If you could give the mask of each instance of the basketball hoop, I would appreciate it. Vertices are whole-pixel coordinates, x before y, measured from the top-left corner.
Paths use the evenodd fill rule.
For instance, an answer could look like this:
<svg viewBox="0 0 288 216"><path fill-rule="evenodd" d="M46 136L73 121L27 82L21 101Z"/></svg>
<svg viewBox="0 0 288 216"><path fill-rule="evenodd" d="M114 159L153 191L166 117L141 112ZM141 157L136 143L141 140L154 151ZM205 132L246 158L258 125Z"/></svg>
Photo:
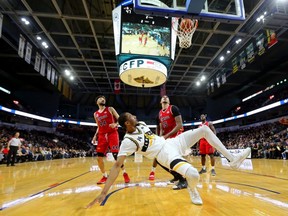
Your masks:
<svg viewBox="0 0 288 216"><path fill-rule="evenodd" d="M173 18L172 25L173 30L175 31L178 37L179 41L179 46L182 48L188 48L191 46L192 42L192 38L194 33L197 28L198 24L198 20L197 19L179 18Z"/></svg>

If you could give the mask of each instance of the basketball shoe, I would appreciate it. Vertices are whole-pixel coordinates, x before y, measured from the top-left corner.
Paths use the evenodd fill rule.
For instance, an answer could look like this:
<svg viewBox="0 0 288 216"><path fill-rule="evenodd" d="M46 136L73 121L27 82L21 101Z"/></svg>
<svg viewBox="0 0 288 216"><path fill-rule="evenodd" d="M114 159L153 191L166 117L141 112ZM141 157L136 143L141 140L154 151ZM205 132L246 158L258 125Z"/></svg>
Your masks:
<svg viewBox="0 0 288 216"><path fill-rule="evenodd" d="M203 203L203 202L199 193L196 188L196 187L192 189L189 187L188 186L188 190L192 203L194 203L196 205L202 205Z"/></svg>
<svg viewBox="0 0 288 216"><path fill-rule="evenodd" d="M248 156L251 152L251 150L249 147L247 148L242 152L238 154L234 157L234 160L229 163L230 167L233 169L238 169L242 163Z"/></svg>
<svg viewBox="0 0 288 216"><path fill-rule="evenodd" d="M129 183L130 181L130 179L127 173L123 173L124 181L125 183Z"/></svg>
<svg viewBox="0 0 288 216"><path fill-rule="evenodd" d="M168 181L167 184L172 185L173 185L180 180L175 177L174 178Z"/></svg>
<svg viewBox="0 0 288 216"><path fill-rule="evenodd" d="M106 183L107 179L108 178L104 176L96 183L98 184L102 184Z"/></svg>
<svg viewBox="0 0 288 216"><path fill-rule="evenodd" d="M175 185L171 188L174 190L180 190L186 188L187 188L187 182L185 179L184 181L180 181Z"/></svg>
<svg viewBox="0 0 288 216"><path fill-rule="evenodd" d="M155 180L155 174L152 170L149 175L149 180Z"/></svg>
<svg viewBox="0 0 288 216"><path fill-rule="evenodd" d="M205 168L204 170L203 167L199 172L199 174L202 174L207 172Z"/></svg>
<svg viewBox="0 0 288 216"><path fill-rule="evenodd" d="M216 173L214 169L211 170L211 175L214 176L216 176Z"/></svg>

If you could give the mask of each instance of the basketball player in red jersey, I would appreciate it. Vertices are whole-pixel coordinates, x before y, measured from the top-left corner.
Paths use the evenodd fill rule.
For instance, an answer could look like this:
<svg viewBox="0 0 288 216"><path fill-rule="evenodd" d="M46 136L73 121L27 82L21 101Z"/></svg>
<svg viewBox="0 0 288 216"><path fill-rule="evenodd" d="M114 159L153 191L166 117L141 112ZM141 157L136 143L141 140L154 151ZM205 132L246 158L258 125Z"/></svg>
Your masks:
<svg viewBox="0 0 288 216"><path fill-rule="evenodd" d="M144 48L146 46L148 38L148 34L147 36L148 33L146 33L144 37Z"/></svg>
<svg viewBox="0 0 288 216"><path fill-rule="evenodd" d="M142 45L143 34L140 32L139 37L138 41L139 39L139 45Z"/></svg>
<svg viewBox="0 0 288 216"><path fill-rule="evenodd" d="M95 101L99 108L94 114L94 118L97 124L97 129L92 141L94 145L98 139L98 144L96 148L98 165L101 171L103 176L96 184L104 184L106 181L108 176L104 166L104 162L103 158L109 147L112 154L115 160L117 160L117 156L119 149L119 144L118 125L117 121L119 117L119 115L116 110L112 107L105 107L106 102L106 98L102 95L97 97ZM123 175L125 183L129 183L130 179L124 168L124 164L122 165Z"/></svg>
<svg viewBox="0 0 288 216"><path fill-rule="evenodd" d="M211 171L211 175L214 176L216 175L215 168L215 167L214 148L209 144L205 138L201 138L199 142L199 152L200 150L202 168L199 172L199 174L207 173L205 163L206 165L206 157L207 153L210 157L211 165L212 168ZM203 113L200 117L200 118L202 122L199 127L205 125L209 127L216 136L216 132L215 128L211 122L206 121L206 115L204 114Z"/></svg>
<svg viewBox="0 0 288 216"><path fill-rule="evenodd" d="M177 106L171 105L170 104L169 96L165 95L161 98L160 104L161 103L162 108L159 113L159 125L160 130L159 135L164 137L166 139L175 137L180 134L184 131L182 121L182 117ZM160 165L161 167L172 174L174 178L169 182L173 183L179 180L178 184L173 187L174 190L178 190L180 189L187 188L187 181L178 173L170 170ZM149 176L149 180L154 180L155 178L155 169L157 165L157 163L156 158L153 162L152 171L151 171Z"/></svg>

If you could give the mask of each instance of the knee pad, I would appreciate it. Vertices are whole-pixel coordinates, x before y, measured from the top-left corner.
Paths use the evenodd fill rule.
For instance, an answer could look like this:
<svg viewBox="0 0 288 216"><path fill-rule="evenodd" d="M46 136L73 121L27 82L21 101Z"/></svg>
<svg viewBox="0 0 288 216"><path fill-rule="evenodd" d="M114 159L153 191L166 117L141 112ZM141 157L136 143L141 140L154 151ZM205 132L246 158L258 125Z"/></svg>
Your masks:
<svg viewBox="0 0 288 216"><path fill-rule="evenodd" d="M194 180L198 181L200 177L199 173L198 173L197 169L193 168L195 167L190 166L187 170L185 174L185 177L188 179Z"/></svg>
<svg viewBox="0 0 288 216"><path fill-rule="evenodd" d="M183 176L184 176L187 170L191 165L192 164L189 164L186 160L179 158L174 160L170 163L170 169L173 170L178 173L182 175Z"/></svg>

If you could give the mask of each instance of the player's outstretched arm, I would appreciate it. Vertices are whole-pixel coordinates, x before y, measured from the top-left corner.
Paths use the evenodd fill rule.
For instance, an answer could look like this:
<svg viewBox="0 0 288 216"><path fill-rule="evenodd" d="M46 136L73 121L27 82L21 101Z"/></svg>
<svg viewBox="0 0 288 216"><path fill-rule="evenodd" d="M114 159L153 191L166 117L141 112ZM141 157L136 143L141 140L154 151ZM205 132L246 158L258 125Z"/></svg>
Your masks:
<svg viewBox="0 0 288 216"><path fill-rule="evenodd" d="M109 176L102 191L100 195L99 195L91 202L86 206L86 208L90 208L97 203L101 204L104 200L110 188L117 178L119 174L121 167L124 162L124 161L126 158L126 156L119 156L118 155L117 160L113 166L109 174Z"/></svg>
<svg viewBox="0 0 288 216"><path fill-rule="evenodd" d="M109 110L112 114L117 121L119 117L119 115L116 110L112 107L109 107ZM114 128L118 127L118 123L116 122L108 125L110 126L108 127Z"/></svg>

